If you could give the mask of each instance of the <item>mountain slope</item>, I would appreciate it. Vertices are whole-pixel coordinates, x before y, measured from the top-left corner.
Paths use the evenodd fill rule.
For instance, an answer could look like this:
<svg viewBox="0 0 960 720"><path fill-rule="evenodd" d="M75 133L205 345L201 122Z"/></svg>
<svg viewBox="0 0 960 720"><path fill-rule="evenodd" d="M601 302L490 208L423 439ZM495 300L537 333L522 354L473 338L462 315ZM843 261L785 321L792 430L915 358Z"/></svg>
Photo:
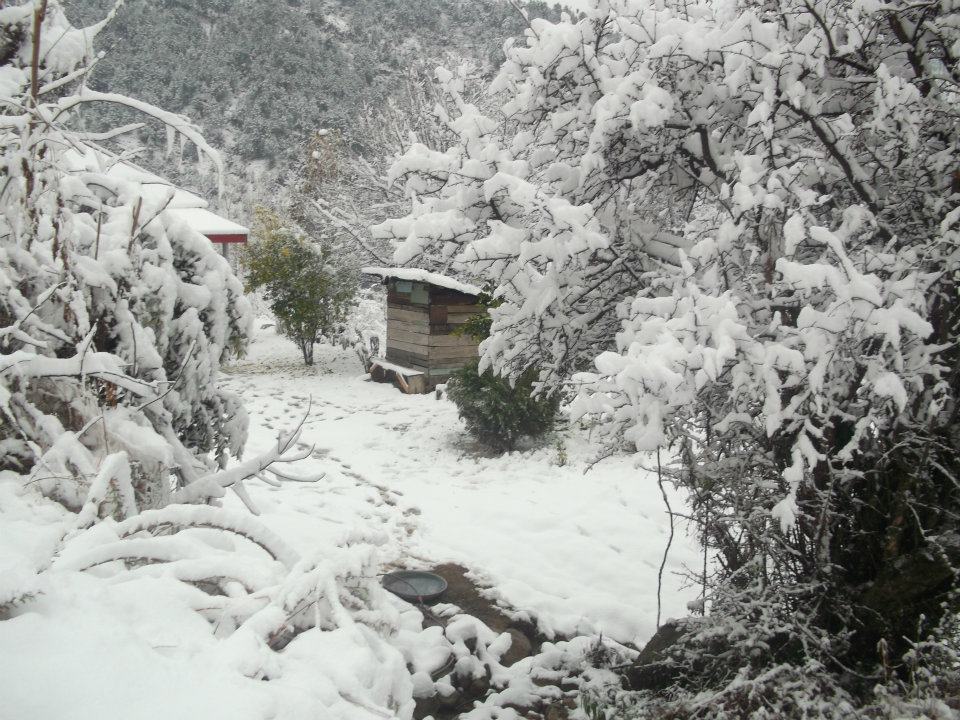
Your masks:
<svg viewBox="0 0 960 720"><path fill-rule="evenodd" d="M132 95L189 116L202 126L209 140L239 161L265 161L268 166L285 165L295 156L308 134L322 126L348 131L363 104L375 104L388 98L410 66L420 60L435 64L450 55L470 58L490 67L498 63L504 39L522 33L524 22L512 6L497 0L249 0L130 0L97 42L108 53L92 74L91 86ZM101 17L113 0L87 0L68 8L78 22L89 23ZM155 148L163 144L157 133L140 139ZM533 15L550 14L544 4L530 6Z"/></svg>

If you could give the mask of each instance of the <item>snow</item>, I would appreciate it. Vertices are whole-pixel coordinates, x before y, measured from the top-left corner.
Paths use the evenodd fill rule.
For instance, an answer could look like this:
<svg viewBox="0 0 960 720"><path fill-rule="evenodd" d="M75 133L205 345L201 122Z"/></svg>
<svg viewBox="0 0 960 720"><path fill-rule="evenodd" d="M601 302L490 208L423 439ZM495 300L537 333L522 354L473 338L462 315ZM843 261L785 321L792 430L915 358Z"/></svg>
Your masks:
<svg viewBox="0 0 960 720"><path fill-rule="evenodd" d="M436 273L427 271L422 269L397 267L398 268L368 267L363 267L362 272L369 275L377 275L383 278L390 278L427 283L433 285L469 295L478 295L483 291L479 287Z"/></svg>
<svg viewBox="0 0 960 720"><path fill-rule="evenodd" d="M222 217L206 209L198 207L183 208L173 207L164 212L170 219L182 221L192 229L206 236L217 235L249 235L249 229L239 224Z"/></svg>
<svg viewBox="0 0 960 720"><path fill-rule="evenodd" d="M197 195L177 187L172 183L103 148L90 144L78 144L64 152L64 164L72 173L95 172L104 174L110 179L120 183L134 183L149 205L162 205L166 202L166 207L192 208L202 208L207 206L207 202Z"/></svg>
<svg viewBox="0 0 960 720"><path fill-rule="evenodd" d="M409 718L413 697L446 692L451 676L429 677L452 654L463 673L491 673L497 690L486 702L492 706L556 693L531 682L532 658L507 668L499 663L511 640L449 607L447 629L421 627L421 613L389 594L343 585L336 578L360 578L371 584L388 569L458 562L513 616L531 619L547 636L602 633L609 641L642 643L654 632L657 570L669 527L653 475L625 456L606 459L585 475L593 450L586 431L573 426L548 443L500 457L488 457L467 438L452 403L429 396L406 396L389 385L370 382L349 350L320 346L316 368L303 367L296 347L267 327L258 330L247 357L226 368L222 385L244 397L252 420L246 458L277 451L278 432L289 433L312 406L295 449L307 457L294 472L326 476L317 483L247 484L247 493L261 514L254 518L233 495L223 498L225 508L169 506L118 523L105 519L77 537L77 516L21 487L13 475L0 476L0 576L13 583L0 594L39 593L0 624L0 690L10 717L74 720L123 716L145 720L187 716L240 719L329 717L338 720L369 720L390 716ZM696 590L683 587L682 566L699 562L693 540L677 538L665 573L664 617L683 615ZM280 653L266 649L265 640L289 618L308 626ZM588 637L544 647L538 664L585 652L591 641ZM135 556L166 560L125 571L115 558ZM187 582L217 582L226 595L208 595ZM301 598L327 598L313 610L297 620ZM555 439L564 442L568 463L558 466ZM149 535L150 529L188 527L168 537ZM498 712L483 705L470 715L487 719ZM372 604L359 612L345 591ZM475 656L465 649L470 637L480 638Z"/></svg>
<svg viewBox="0 0 960 720"><path fill-rule="evenodd" d="M65 164L73 174L89 172L103 173L109 179L121 184L133 183L149 207L161 207L167 219L186 223L190 228L204 235L249 235L249 229L207 210L208 202L199 196L176 186L169 181L101 147L88 143L79 143L64 152Z"/></svg>
<svg viewBox="0 0 960 720"><path fill-rule="evenodd" d="M381 358L373 358L372 363L385 371L398 373L407 376L423 375L422 372L389 362Z"/></svg>
<svg viewBox="0 0 960 720"><path fill-rule="evenodd" d="M449 562L458 562L491 587L491 594L519 612L530 614L546 633L600 632L620 642L643 642L653 633L656 608L656 575L669 526L653 473L635 467L631 457L610 458L583 474L596 449L576 426L562 434L569 464L558 467L555 444L490 458L469 442L453 404L430 395L404 395L388 384L369 383L353 355L326 347L318 348L320 372L312 373L299 363L294 346L268 328L260 329L246 359L230 368L226 386L246 399L251 421L248 452L262 452L275 442L275 431L288 427L312 402L314 410L305 425L304 437L315 441L327 479L315 486L248 489L263 514L258 518L295 545L293 534L308 544L326 522L333 523L325 535L366 517L391 533L391 560L412 567ZM693 540L675 543L667 570L664 617L685 615L685 604L694 595L675 574L684 563L696 567L698 555ZM373 505L339 511L328 482L344 493Z"/></svg>

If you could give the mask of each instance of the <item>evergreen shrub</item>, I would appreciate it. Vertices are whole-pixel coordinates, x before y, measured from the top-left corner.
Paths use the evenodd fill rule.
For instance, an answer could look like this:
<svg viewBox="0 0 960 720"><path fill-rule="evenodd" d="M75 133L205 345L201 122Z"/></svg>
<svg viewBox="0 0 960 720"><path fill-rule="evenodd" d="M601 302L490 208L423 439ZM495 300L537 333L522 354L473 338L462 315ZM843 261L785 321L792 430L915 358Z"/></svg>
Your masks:
<svg viewBox="0 0 960 720"><path fill-rule="evenodd" d="M518 440L524 437L540 437L554 427L559 410L560 398L558 394L535 397L533 385L537 375L536 370L532 368L521 375L512 387L508 380L488 371L479 374L478 363L474 362L456 371L448 382L448 396L457 405L460 417L465 421L468 431L481 442L500 452L515 450Z"/></svg>

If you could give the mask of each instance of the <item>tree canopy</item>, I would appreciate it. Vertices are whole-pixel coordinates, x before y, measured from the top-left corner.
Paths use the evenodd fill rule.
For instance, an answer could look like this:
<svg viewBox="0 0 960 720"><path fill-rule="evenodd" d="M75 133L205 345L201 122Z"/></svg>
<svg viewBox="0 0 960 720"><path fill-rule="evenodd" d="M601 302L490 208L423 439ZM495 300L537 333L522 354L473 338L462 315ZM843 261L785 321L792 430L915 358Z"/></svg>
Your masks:
<svg viewBox="0 0 960 720"><path fill-rule="evenodd" d="M544 390L573 384L581 393L574 409L599 420L610 440L643 451L671 448L678 463L668 471L692 499L694 522L713 561L701 579L707 616L691 624L667 674L677 705L704 717L771 704L773 716L793 715L810 706L832 718L868 701L876 684L907 676L921 646L954 616L960 504L958 448L960 215L960 122L957 11L951 2L695 2L595 1L580 20L533 21L524 44L513 47L493 87L501 103L486 114L462 99L456 76L440 74L458 110L448 120L460 139L445 152L415 146L391 170L413 199L410 215L383 223L376 232L400 243L397 261L429 263L491 283L499 300L481 363L514 378L535 365ZM697 705L697 692L708 689L711 707ZM895 568L923 568L906 579Z"/></svg>

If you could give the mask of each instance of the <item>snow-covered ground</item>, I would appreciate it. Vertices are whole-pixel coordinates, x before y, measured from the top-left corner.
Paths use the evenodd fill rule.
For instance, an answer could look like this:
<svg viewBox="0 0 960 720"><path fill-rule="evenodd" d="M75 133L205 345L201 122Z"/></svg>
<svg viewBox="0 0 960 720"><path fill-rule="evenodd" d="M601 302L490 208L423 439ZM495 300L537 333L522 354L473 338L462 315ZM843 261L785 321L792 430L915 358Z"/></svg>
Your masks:
<svg viewBox="0 0 960 720"><path fill-rule="evenodd" d="M655 630L657 573L670 527L654 473L638 468L632 457L607 458L583 474L599 450L579 427L567 430L537 449L489 458L469 440L453 404L430 395L407 396L390 386L368 381L354 355L329 346L318 348L316 369L304 368L293 344L261 326L246 358L228 369L224 383L244 398L251 416L249 452L261 452L276 440L276 431L292 427L313 403L303 437L316 445L317 462L328 478L314 486L250 487L266 523L290 541L307 548L353 525L375 524L391 533L390 561L410 567L450 561L465 565L508 606L532 615L546 634L599 632L623 642L643 643ZM683 590L682 565L699 566L694 544L679 528L664 576L663 617L681 616L696 590ZM567 458L563 467L558 464L557 438L563 441Z"/></svg>
<svg viewBox="0 0 960 720"><path fill-rule="evenodd" d="M323 578L348 565L362 582L376 583L377 574L393 566L426 567L449 560L463 565L507 607L534 620L545 634L598 634L624 642L643 643L655 629L657 573L668 526L655 478L626 458L607 458L583 475L596 450L580 428L566 430L539 449L487 458L467 439L452 403L428 396L409 396L366 379L354 355L334 347L318 348L317 368L303 368L293 344L260 327L247 358L226 369L222 382L242 394L251 415L249 454L265 450L310 409L302 440L316 447L291 473L326 472L326 478L315 484L288 483L277 489L254 481L246 484L263 522L305 559L306 575L291 574L250 542L203 529L145 542L202 543L220 565L265 586L278 581L281 594L294 592L312 577L318 599ZM317 718L368 720L395 715L409 717L416 688L426 686L451 652L469 664L463 637L477 631L468 616L455 617L447 628L420 629L420 612L384 592L356 591L372 606L358 623L341 616L334 628L305 631L277 654L249 631L233 630L227 608L250 600L211 595L179 580L208 560L149 564L126 570L117 562L87 571L84 555L116 542L117 525L108 521L78 535L73 514L24 490L14 478L0 476L0 608L7 588L37 587L35 599L16 607L0 627L0 716L3 720L164 719L189 716L210 719ZM693 543L681 533L675 541L665 577L664 617L682 615L695 590L681 590L681 565L698 565ZM529 681L530 664L519 663L511 669L516 692L543 690ZM504 686L507 676L495 659L505 643L484 640L496 650L484 662ZM248 517L240 501L230 494L224 504L238 517ZM345 545L345 538L374 539L376 556L364 544ZM565 444L566 464L558 465L557 438ZM368 630L369 622L391 628L385 636ZM549 650L557 663L564 651Z"/></svg>

